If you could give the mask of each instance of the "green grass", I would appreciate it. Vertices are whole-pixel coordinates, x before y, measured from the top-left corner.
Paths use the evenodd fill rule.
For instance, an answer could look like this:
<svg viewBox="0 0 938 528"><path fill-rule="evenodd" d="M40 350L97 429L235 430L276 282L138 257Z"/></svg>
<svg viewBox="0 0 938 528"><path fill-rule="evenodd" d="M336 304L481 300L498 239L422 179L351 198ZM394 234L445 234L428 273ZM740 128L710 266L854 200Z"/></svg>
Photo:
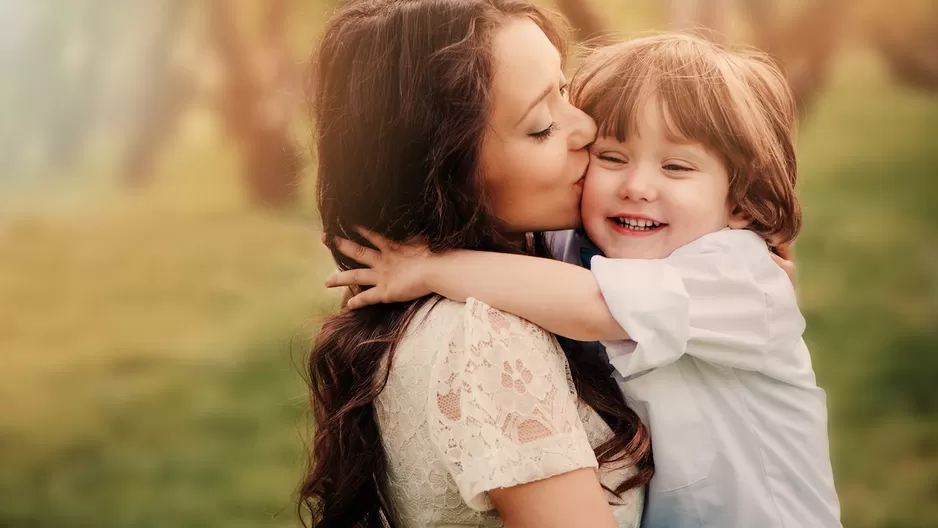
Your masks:
<svg viewBox="0 0 938 528"><path fill-rule="evenodd" d="M800 293L819 382L828 389L835 473L847 527L921 527L938 525L938 392L933 382L938 376L938 211L938 175L934 168L938 162L938 97L889 84L871 57L855 56L841 66L841 71L804 126L800 150L805 229L797 245L801 274Z"/></svg>
<svg viewBox="0 0 938 528"><path fill-rule="evenodd" d="M292 493L304 469L305 387L300 374L316 319L332 307L335 299L322 293L320 286L329 266L314 228L304 220L248 212L200 214L153 211L146 215L107 213L65 221L54 218L12 219L0 240L0 253L13 257L0 262L0 402L0 526L155 526L294 526L296 519Z"/></svg>
<svg viewBox="0 0 938 528"><path fill-rule="evenodd" d="M4 472L0 484L0 526L132 526L136 527L195 526L295 526L295 511L290 495L304 462L299 448L303 411L302 387L285 353L287 345L279 338L261 340L244 352L251 359L227 366L208 361L181 366L155 362L138 362L117 367L110 381L97 376L96 383L111 385L98 390L86 400L95 416L95 429L68 433L68 437L49 440L26 434L3 436ZM150 394L124 397L119 385L148 377L160 378L161 386Z"/></svg>
<svg viewBox="0 0 938 528"><path fill-rule="evenodd" d="M0 527L295 526L292 492L302 475L305 392L299 369L317 318L336 304L319 285L330 266L311 221L302 217L245 211L226 171L236 165L223 145L173 149L160 170L157 186L146 197L109 196L106 205L67 197L53 202L65 212L6 216L0 230ZM893 85L872 57L854 52L841 61L829 87L804 124L799 146L805 229L797 245L801 298L819 382L828 390L835 472L847 528L922 528L938 525L938 334L938 181L938 97ZM212 173L211 179L188 177Z"/></svg>

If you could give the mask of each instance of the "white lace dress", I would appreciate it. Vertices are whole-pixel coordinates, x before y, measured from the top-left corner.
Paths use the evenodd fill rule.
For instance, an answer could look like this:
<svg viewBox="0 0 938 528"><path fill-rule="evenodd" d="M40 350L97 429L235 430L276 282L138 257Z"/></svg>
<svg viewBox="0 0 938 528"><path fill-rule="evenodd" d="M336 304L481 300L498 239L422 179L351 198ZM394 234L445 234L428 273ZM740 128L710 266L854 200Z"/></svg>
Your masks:
<svg viewBox="0 0 938 528"><path fill-rule="evenodd" d="M578 469L598 466L592 449L610 437L612 432L596 412L577 399L564 353L552 335L531 323L471 299L466 304L443 300L418 312L394 355L387 386L377 400L377 416L389 464L390 498L403 527L503 526L486 491L527 483ZM622 498L606 493L620 528L638 527L643 505L643 489L626 491ZM600 481L612 489L633 474L633 467L625 465L600 470Z"/></svg>

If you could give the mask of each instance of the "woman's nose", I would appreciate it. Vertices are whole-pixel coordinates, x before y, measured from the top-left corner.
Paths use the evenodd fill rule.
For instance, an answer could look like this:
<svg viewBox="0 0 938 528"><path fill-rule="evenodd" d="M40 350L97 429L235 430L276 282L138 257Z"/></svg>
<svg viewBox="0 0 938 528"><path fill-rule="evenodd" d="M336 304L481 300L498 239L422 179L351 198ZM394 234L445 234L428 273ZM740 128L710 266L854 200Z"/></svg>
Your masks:
<svg viewBox="0 0 938 528"><path fill-rule="evenodd" d="M570 150L580 150L591 144L596 139L597 127L595 122L589 115L577 108L571 105L573 127L569 136Z"/></svg>

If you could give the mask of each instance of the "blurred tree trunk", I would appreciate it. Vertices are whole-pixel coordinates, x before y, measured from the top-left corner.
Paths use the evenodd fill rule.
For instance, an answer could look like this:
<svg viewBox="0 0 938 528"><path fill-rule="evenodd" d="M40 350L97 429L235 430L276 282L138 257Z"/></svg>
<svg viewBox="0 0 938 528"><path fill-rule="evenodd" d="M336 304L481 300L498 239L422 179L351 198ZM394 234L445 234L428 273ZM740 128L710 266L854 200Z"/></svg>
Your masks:
<svg viewBox="0 0 938 528"><path fill-rule="evenodd" d="M843 0L815 0L787 21L778 16L775 0L746 0L747 14L752 25L756 46L770 54L778 60L788 80L802 116L806 114L820 90L827 81L831 60L835 53L842 31L842 24L845 18L845 5Z"/></svg>
<svg viewBox="0 0 938 528"><path fill-rule="evenodd" d="M171 0L165 4L156 34L146 59L148 65L147 74L141 83L137 104L138 117L125 147L126 151L122 171L122 179L128 185L138 187L146 185L151 181L157 153L170 137L194 96L193 82L180 71L173 67L171 56L182 29L188 5L187 0Z"/></svg>
<svg viewBox="0 0 938 528"><path fill-rule="evenodd" d="M792 17L781 17L777 6L777 0L739 0L744 13L751 24L756 46L774 56L784 71L797 102L800 113L804 115L826 81L831 60L841 33L841 26L844 16L844 0L814 0ZM670 25L676 29L693 31L719 42L725 42L734 4L732 0L670 0Z"/></svg>
<svg viewBox="0 0 938 528"><path fill-rule="evenodd" d="M753 28L753 29L771 27L773 24L776 16L778 16L777 9L776 0L740 0L741 6L743 11Z"/></svg>
<svg viewBox="0 0 938 528"><path fill-rule="evenodd" d="M10 23L22 27L5 29L12 34L3 36L11 41L0 44L5 78L0 89L0 97L4 98L4 128L11 127L2 133L10 139L0 150L5 152L0 167L19 167L23 160L23 144L32 142L40 147L42 170L48 174L65 174L84 150L98 125L104 71L108 61L114 8L102 0L86 0L80 10L70 11L66 8L37 2L15 7Z"/></svg>
<svg viewBox="0 0 938 528"><path fill-rule="evenodd" d="M112 10L105 1L86 2L87 12L83 13L84 18L79 25L85 49L83 56L74 67L74 71L62 78L63 84L57 88L66 87L52 103L57 109L51 114L54 121L47 124L49 162L54 169L61 170L72 165L88 141L96 125L104 69L108 58L108 46L112 45L108 24L112 17Z"/></svg>
<svg viewBox="0 0 938 528"><path fill-rule="evenodd" d="M938 90L938 23L936 27L915 31L908 31L903 35L896 35L894 31L888 32L884 30L878 31L872 35L872 41L875 47L884 59L890 71L897 79L906 84L926 90Z"/></svg>
<svg viewBox="0 0 938 528"><path fill-rule="evenodd" d="M287 0L269 0L263 44L259 52L248 43L242 31L237 28L233 5L229 0L208 0L208 15L212 37L225 71L225 84L218 98L218 110L228 131L240 144L246 180L252 199L259 204L276 207L287 206L295 201L302 158L292 138L290 78L294 75L290 68L289 51L285 38L290 5Z"/></svg>
<svg viewBox="0 0 938 528"><path fill-rule="evenodd" d="M669 24L673 30L695 32L713 41L723 43L727 41L727 35L733 0L669 0Z"/></svg>
<svg viewBox="0 0 938 528"><path fill-rule="evenodd" d="M610 32L610 28L606 24L600 14L600 10L595 4L593 0L555 0L559 9L569 21L575 32L574 36L579 41L584 41L604 35Z"/></svg>

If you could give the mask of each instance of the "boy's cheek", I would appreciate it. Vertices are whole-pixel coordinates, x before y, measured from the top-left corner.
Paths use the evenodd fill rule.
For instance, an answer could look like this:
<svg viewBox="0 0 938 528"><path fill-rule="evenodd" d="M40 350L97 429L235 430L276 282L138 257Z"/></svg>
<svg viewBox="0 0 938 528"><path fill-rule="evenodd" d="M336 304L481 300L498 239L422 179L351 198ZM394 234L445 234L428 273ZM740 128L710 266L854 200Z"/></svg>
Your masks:
<svg viewBox="0 0 938 528"><path fill-rule="evenodd" d="M608 192L600 185L596 185L600 182L594 177L591 185L591 177L588 175L584 183L584 191L581 203L581 211L582 223L588 234L592 231L598 228L605 218L605 212L609 205L605 201L608 197ZM598 233L591 233L594 236Z"/></svg>
<svg viewBox="0 0 938 528"><path fill-rule="evenodd" d="M595 179L591 179L588 172L586 179L585 178L583 191L580 204L582 217L585 223L591 212L596 210L596 197L597 191L595 183Z"/></svg>
<svg viewBox="0 0 938 528"><path fill-rule="evenodd" d="M608 178L604 178L602 171L596 169L591 165L584 180L584 187L581 202L581 213L584 217L591 212L599 212L603 211L608 207L607 200L614 196L614 190L613 186L608 185Z"/></svg>

